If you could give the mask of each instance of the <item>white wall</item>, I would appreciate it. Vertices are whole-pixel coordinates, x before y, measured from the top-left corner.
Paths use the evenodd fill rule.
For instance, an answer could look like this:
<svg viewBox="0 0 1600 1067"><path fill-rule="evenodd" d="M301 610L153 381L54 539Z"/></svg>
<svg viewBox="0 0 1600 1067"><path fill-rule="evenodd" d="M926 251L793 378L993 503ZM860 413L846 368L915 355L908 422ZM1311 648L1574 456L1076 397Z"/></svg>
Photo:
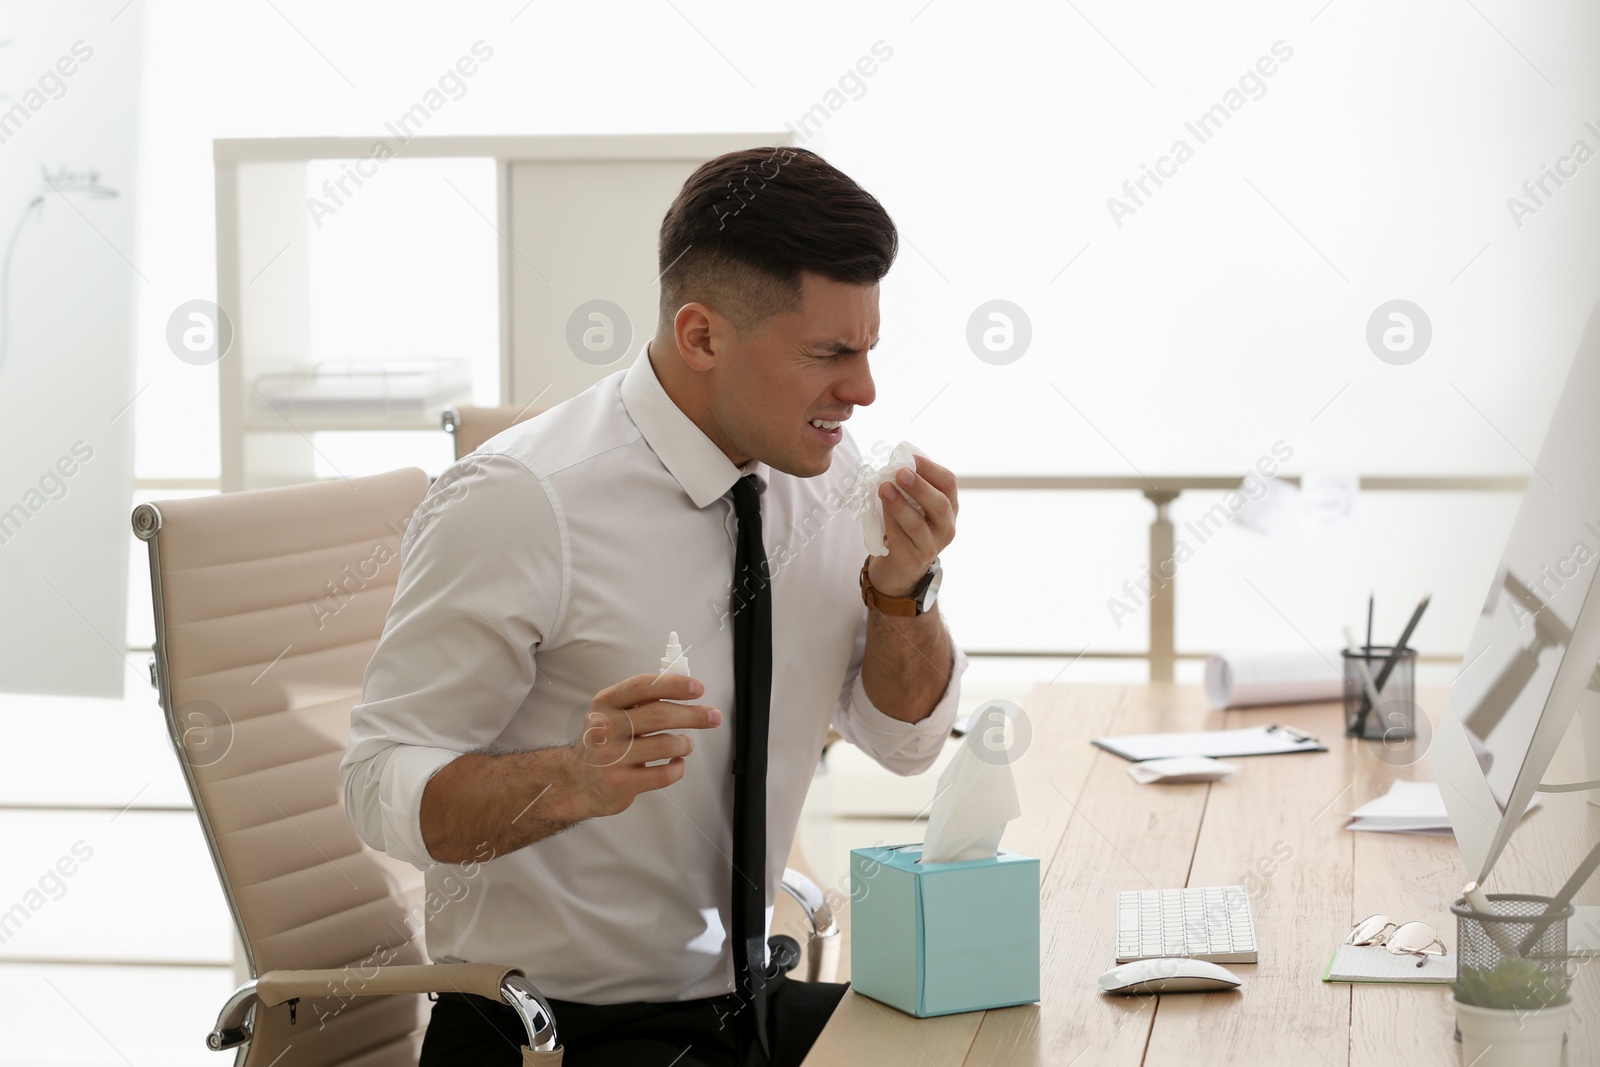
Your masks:
<svg viewBox="0 0 1600 1067"><path fill-rule="evenodd" d="M1537 447L1590 302L1599 294L1600 163L1588 164L1518 226L1506 201L1581 140L1600 151L1600 94L1592 54L1600 13L1582 2L1209 4L827 3L774 7L711 3L400 5L215 5L166 2L150 10L147 227L164 237L149 253L143 315L150 322L212 287L209 140L216 136L366 134L410 107L479 39L494 53L426 126L439 133L646 132L780 128L822 103L828 119L808 142L880 197L901 226L905 251L883 288L884 338L876 358L880 400L854 423L864 441L910 439L961 472L1240 473L1281 440L1294 450L1288 469L1384 473L1522 472ZM1260 536L1232 528L1189 568L1180 597L1180 645L1333 641L1377 585L1380 626L1395 629L1423 591L1437 596L1418 636L1426 652L1463 648L1515 499L1365 498L1342 533ZM965 533L951 553L947 604L971 644L1139 647L1142 625L1115 627L1105 604L1138 569L1148 504L1064 497L1013 515L997 496L969 495ZM179 366L148 330L141 345L142 427L140 473L214 475L214 381L208 370ZM1364 340L1368 316L1395 297L1420 304L1433 324L1431 349L1408 367L1380 362ZM967 319L982 301L1017 303L1032 321L1032 347L1008 366L980 361L966 344ZM1194 155L1118 225L1106 203L1182 137ZM1279 59L1205 144L1185 129L1276 47ZM1023 522L1039 526L1027 554L1002 554L998 537ZM449 294L416 316L448 316ZM871 77L847 73L877 49ZM363 287L381 289L381 261Z"/></svg>
<svg viewBox="0 0 1600 1067"><path fill-rule="evenodd" d="M0 601L0 691L119 696L129 674L143 669L123 654L132 466L133 339L137 291L149 281L140 271L137 162L142 12L109 0L72 6L10 5L0 15L0 266Z"/></svg>

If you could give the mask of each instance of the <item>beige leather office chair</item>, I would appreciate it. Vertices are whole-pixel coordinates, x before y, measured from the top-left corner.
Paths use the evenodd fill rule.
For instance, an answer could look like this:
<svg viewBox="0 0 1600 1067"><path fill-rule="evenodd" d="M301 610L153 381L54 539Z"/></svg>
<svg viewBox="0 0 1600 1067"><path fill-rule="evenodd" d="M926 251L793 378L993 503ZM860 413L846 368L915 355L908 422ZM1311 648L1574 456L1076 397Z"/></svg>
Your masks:
<svg viewBox="0 0 1600 1067"><path fill-rule="evenodd" d="M540 414L549 408L525 405L488 407L456 406L445 408L441 419L444 430L453 435L455 459L460 459L505 429Z"/></svg>
<svg viewBox="0 0 1600 1067"><path fill-rule="evenodd" d="M399 539L429 484L422 470L407 469L376 476L141 505L133 511L133 531L148 544L156 633L152 671L174 744L252 975L225 1003L207 1043L214 1049L239 1048L235 1067L415 1064L426 1019L419 993L458 990L505 1001L519 1012L527 1029L526 1065L558 1065L561 1057L554 1016L538 990L515 968L486 965L428 965L419 940L429 908L420 871L364 846L344 813L339 765L347 743L350 709L360 697L366 664L383 629L399 568ZM803 907L810 933L805 950L808 977L827 980L837 965L839 929L821 889L798 872L786 872L783 889Z"/></svg>
<svg viewBox="0 0 1600 1067"><path fill-rule="evenodd" d="M528 1029L524 1064L559 1065L561 1057L553 1016L539 992L515 968L484 965L427 965L420 938L427 909L421 872L364 846L345 815L338 767L346 747L350 713L394 593L400 537L429 484L422 470L409 469L371 477L141 505L133 511L134 533L148 544L155 618L153 672L172 737L253 977L228 999L207 1042L214 1049L238 1048L236 1067L415 1064L426 1020L421 993L456 989L502 1000L516 1008Z"/></svg>

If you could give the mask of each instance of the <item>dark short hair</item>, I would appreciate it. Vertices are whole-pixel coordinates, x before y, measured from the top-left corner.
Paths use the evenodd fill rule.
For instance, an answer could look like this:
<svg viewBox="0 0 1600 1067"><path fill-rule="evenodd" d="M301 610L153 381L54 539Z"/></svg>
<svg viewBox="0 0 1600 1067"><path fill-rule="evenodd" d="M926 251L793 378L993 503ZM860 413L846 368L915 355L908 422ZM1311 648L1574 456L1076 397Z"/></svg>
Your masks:
<svg viewBox="0 0 1600 1067"><path fill-rule="evenodd" d="M764 147L731 152L703 164L689 177L663 219L659 241L661 325L667 325L683 304L699 300L729 318L740 332L759 325L776 312L797 309L802 293L801 273L808 270L838 282L867 285L879 282L891 267L899 248L896 227L878 200L811 150L793 147Z"/></svg>

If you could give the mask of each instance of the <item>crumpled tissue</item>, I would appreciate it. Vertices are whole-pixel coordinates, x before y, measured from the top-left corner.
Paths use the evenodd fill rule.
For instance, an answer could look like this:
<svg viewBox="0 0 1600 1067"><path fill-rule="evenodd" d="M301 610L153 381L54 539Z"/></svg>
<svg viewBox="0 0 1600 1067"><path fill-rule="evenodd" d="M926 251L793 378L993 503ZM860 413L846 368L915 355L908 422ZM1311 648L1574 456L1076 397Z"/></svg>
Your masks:
<svg viewBox="0 0 1600 1067"><path fill-rule="evenodd" d="M996 857L1007 823L1020 815L1020 806L1007 750L979 749L970 735L940 777L924 840L921 862L927 864L991 858Z"/></svg>
<svg viewBox="0 0 1600 1067"><path fill-rule="evenodd" d="M879 488L886 482L892 483L898 471L906 466L915 470L914 456L926 454L909 442L903 440L892 452L885 464L875 470L868 464L863 464L856 481L842 503L863 525L865 546L869 555L884 556L888 554L883 503L878 494ZM921 512L921 506L901 489L904 498Z"/></svg>

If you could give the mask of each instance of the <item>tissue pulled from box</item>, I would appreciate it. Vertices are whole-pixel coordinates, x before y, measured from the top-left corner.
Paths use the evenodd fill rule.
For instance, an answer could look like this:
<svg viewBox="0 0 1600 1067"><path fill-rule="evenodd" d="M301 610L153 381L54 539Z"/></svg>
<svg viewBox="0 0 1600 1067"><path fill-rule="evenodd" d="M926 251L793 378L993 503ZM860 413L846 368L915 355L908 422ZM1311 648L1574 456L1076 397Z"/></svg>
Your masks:
<svg viewBox="0 0 1600 1067"><path fill-rule="evenodd" d="M924 840L921 863L955 862L996 857L1007 823L1021 814L1008 752L976 747L971 733L940 777Z"/></svg>
<svg viewBox="0 0 1600 1067"><path fill-rule="evenodd" d="M883 556L888 554L883 502L878 494L881 486L887 482L892 483L900 468L910 467L915 470L914 456L925 454L909 442L903 441L895 447L886 463L875 470L868 464L863 464L854 484L844 500L844 505L863 525L865 546L869 555ZM902 495L920 511L920 506L902 491Z"/></svg>

